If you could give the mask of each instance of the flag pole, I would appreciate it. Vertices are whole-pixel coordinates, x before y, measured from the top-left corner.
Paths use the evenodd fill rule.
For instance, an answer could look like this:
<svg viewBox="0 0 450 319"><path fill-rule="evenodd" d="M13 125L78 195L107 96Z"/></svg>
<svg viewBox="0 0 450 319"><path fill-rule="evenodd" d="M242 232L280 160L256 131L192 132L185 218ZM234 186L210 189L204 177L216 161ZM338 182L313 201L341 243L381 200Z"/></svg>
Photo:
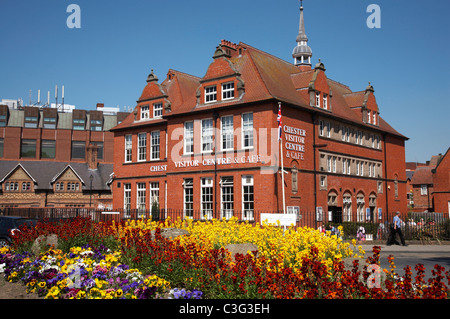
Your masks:
<svg viewBox="0 0 450 319"><path fill-rule="evenodd" d="M281 165L281 169L282 189L282 193L283 207L282 207L284 215L286 213L285 206L285 199L284 172L283 148L282 147L283 143L282 138L281 116L281 102L278 102L279 106L278 120L279 126L279 137L280 151Z"/></svg>

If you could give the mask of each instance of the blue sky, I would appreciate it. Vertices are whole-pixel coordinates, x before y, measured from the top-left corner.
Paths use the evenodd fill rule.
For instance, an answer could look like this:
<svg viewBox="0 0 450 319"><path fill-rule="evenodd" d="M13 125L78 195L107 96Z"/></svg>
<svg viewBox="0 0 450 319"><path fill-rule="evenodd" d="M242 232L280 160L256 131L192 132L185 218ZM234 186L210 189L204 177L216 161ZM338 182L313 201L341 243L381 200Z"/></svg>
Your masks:
<svg viewBox="0 0 450 319"><path fill-rule="evenodd" d="M238 0L218 1L214 0L166 1L141 0L0 0L0 98L29 100L29 91L32 90L32 101L37 101L37 90L41 89L41 100L45 100L49 90L53 101L55 86L65 85L65 102L81 109L93 109L98 102L107 106L134 107L146 83L146 78L152 68L160 79L164 78L169 68L200 76L204 75L217 45L224 39L237 43L241 41L291 62L291 55L298 29L299 5L298 0ZM306 30L313 53L313 65L320 58L325 65L327 76L348 86L354 91L364 90L370 80L373 85L382 117L401 133L411 138L406 143L406 161L425 162L433 155L446 152L450 145L450 105L448 97L450 92L450 18L450 1L438 0L421 1L417 0L304 0ZM371 29L366 26L367 6L373 3L381 7L381 29ZM65 23L69 15L65 10L73 2L81 7L81 29L69 29Z"/></svg>

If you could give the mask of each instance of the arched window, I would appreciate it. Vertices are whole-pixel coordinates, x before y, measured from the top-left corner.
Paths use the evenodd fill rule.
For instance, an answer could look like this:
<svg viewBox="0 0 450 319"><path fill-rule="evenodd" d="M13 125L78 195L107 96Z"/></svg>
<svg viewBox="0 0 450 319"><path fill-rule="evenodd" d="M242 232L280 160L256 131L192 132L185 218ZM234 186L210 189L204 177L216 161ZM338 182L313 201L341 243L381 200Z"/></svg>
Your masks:
<svg viewBox="0 0 450 319"><path fill-rule="evenodd" d="M358 193L357 198L357 203L356 201L357 207L357 220L358 222L362 222L365 221L365 203L364 194L362 193Z"/></svg>
<svg viewBox="0 0 450 319"><path fill-rule="evenodd" d="M343 220L344 222L353 220L352 219L352 198L350 193L349 192L345 192L343 196Z"/></svg>

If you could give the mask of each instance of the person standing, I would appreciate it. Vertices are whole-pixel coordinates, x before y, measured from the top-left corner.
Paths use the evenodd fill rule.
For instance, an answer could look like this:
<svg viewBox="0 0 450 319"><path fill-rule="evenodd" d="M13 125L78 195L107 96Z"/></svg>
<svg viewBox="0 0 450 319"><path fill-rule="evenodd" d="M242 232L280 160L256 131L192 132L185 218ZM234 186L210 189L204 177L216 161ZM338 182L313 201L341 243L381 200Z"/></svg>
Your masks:
<svg viewBox="0 0 450 319"><path fill-rule="evenodd" d="M393 219L393 224L387 245L389 246L393 244L395 242L397 245L398 243L396 240L396 234L398 234L399 235L402 246L407 246L405 242L403 234L401 228L403 222L400 217L400 213L401 212L397 211L395 216Z"/></svg>

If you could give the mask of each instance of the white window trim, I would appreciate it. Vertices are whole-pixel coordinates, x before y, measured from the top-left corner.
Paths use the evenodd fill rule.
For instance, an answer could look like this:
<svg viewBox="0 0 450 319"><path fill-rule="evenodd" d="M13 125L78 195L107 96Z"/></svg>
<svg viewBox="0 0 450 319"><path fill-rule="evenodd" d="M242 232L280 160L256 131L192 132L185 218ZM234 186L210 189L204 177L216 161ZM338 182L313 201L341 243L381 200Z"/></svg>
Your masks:
<svg viewBox="0 0 450 319"><path fill-rule="evenodd" d="M220 134L221 138L221 147L222 151L225 151L234 150L234 121L233 115L229 115L221 117L221 122L220 120L221 126L221 130ZM224 129L223 120L226 118L231 118L231 141L232 147L230 148L224 148L224 132L223 127Z"/></svg>
<svg viewBox="0 0 450 319"><path fill-rule="evenodd" d="M194 148L194 122L192 121L186 121L188 122L184 122L183 127L184 131L183 138L183 154L187 155L189 154L193 154ZM187 138L187 133L186 135L187 130L186 125L187 123L191 123L192 125L192 134L190 138L192 141L192 151L187 152L187 142L186 144Z"/></svg>
<svg viewBox="0 0 450 319"><path fill-rule="evenodd" d="M161 140L160 131L152 131L150 134L150 159L151 161L160 160L161 154ZM158 157L154 157L153 150L154 145L153 144L153 134L155 134L158 133L158 144L159 148L158 152L159 156Z"/></svg>
<svg viewBox="0 0 450 319"><path fill-rule="evenodd" d="M157 103L153 104L153 118L162 118L163 112L163 103L161 102L159 103ZM161 115L156 115L157 111L159 112L160 110ZM158 106L158 109L155 107ZM159 107L160 105L160 109Z"/></svg>
<svg viewBox="0 0 450 319"><path fill-rule="evenodd" d="M254 179L253 175L243 175L242 178L242 191L241 189L242 196L241 200L242 206L242 220L253 220L254 218L254 208L255 200L253 200L253 209L249 215L247 216L245 216L245 212L246 212L244 204L244 187L247 186L253 186L253 198L255 194L254 183ZM251 179L250 180L248 183L247 179Z"/></svg>
<svg viewBox="0 0 450 319"><path fill-rule="evenodd" d="M214 150L214 121L212 118L208 118L206 119L202 119L201 122L201 153L212 153ZM211 149L209 150L204 150L204 137L208 137L210 135L202 135L204 134L203 129L203 123L207 121L211 121Z"/></svg>
<svg viewBox="0 0 450 319"><path fill-rule="evenodd" d="M140 109L140 120L146 120L150 119L150 106L148 105L142 105ZM143 109L146 108L146 110Z"/></svg>
<svg viewBox="0 0 450 319"><path fill-rule="evenodd" d="M252 138L251 145L249 146L245 146L245 142L244 125L244 115L251 114L252 114L252 132L254 129L254 121L253 112L246 112L248 113L243 113L241 116L241 143L242 149L253 149L254 145L254 134L252 134Z"/></svg>
<svg viewBox="0 0 450 319"><path fill-rule="evenodd" d="M147 160L147 133L145 132L143 133L138 133L138 162L143 162ZM145 141L145 146L143 147L141 147L141 136L143 136ZM141 155L145 155L143 159L141 159Z"/></svg>
<svg viewBox="0 0 450 319"><path fill-rule="evenodd" d="M234 91L234 82L226 82L221 85L222 91L222 100L229 100L234 99L235 96ZM228 93L231 92L231 96L229 97L224 97L224 95L229 95L225 93ZM232 87L230 88L224 88L229 85L231 84Z"/></svg>
<svg viewBox="0 0 450 319"><path fill-rule="evenodd" d="M124 140L125 146L125 155L124 153L125 159L124 163L128 163L132 162L132 146L133 144L132 139L132 135L125 135L125 142ZM130 138L129 145L127 145L127 138ZM131 159L127 160L128 154L130 158ZM128 153L129 151L129 154Z"/></svg>
<svg viewBox="0 0 450 319"><path fill-rule="evenodd" d="M204 92L205 95L204 100L205 100L204 102L205 104L210 103L217 102L217 86L215 85L211 85L213 86L209 86L205 87ZM208 92L210 89L214 89L214 91ZM212 97L212 99L208 101L208 97ZM214 94L216 96L215 99L213 98Z"/></svg>

